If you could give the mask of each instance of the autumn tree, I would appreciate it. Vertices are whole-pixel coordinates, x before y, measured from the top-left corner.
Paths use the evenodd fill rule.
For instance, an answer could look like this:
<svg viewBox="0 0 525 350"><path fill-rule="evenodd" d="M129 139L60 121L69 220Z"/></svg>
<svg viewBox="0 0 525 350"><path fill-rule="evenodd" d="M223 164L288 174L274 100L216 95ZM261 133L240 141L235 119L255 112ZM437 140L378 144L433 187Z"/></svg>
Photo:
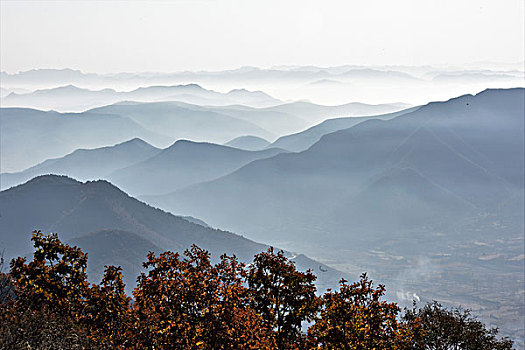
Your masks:
<svg viewBox="0 0 525 350"><path fill-rule="evenodd" d="M256 255L248 268L234 257L223 255L217 264L212 264L209 253L194 245L182 255L175 253L149 254L144 265L146 272L139 275L134 302L126 294L120 267L107 266L100 284L89 285L86 277L87 255L78 248L60 242L56 234L45 235L36 230L32 238L35 249L32 261L21 258L13 259L9 275L0 271L0 286L4 292L0 297L0 349L233 349L356 349L429 350L512 349L512 340L496 338L497 329L487 329L466 310L457 309L447 310L437 303L427 305L421 309L413 308L400 317L398 305L383 300L385 286L375 287L364 273L358 282L350 284L342 279L339 290L329 291L321 298L316 296L315 277L310 271L300 273L282 251L276 253L272 249ZM306 335L301 327L305 321L314 322Z"/></svg>
<svg viewBox="0 0 525 350"><path fill-rule="evenodd" d="M81 311L87 294L88 286L86 271L87 261L87 255L78 248L61 243L56 234L45 235L39 231L33 233L32 239L35 249L33 260L27 264L26 258L20 257L11 262L11 274L16 290L17 304L25 308L38 310L45 306L51 311L56 311L73 315Z"/></svg>
<svg viewBox="0 0 525 350"><path fill-rule="evenodd" d="M256 255L247 272L247 280L251 296L251 305L262 317L266 326L274 331L276 335L277 349L296 348L304 340L301 327L303 322L313 320L318 310L320 301L316 295L316 288L314 282L317 278L311 271L303 272L297 271L294 262L286 258L283 251L276 252L271 247L267 251Z"/></svg>
<svg viewBox="0 0 525 350"><path fill-rule="evenodd" d="M245 265L239 261L235 256L231 257L226 255L222 255L220 263L216 265L218 275L220 282L220 288L218 293L219 299L216 311L219 326L216 330L217 338L215 344L222 344L216 348L231 349L273 349L275 346L275 341L273 333L263 323L262 317L251 307L250 302L251 294L244 284L246 273ZM230 336L225 338L223 334L227 334ZM230 337L235 341L228 340Z"/></svg>
<svg viewBox="0 0 525 350"><path fill-rule="evenodd" d="M359 281L349 285L343 278L340 283L340 288L337 292L329 290L322 298L323 303L319 319L310 328L308 332L312 347L324 349L414 349L414 331L419 332L416 321L411 324L398 322L398 315L400 308L394 303L389 303L381 299L385 292L384 286L380 285L376 288L364 273Z"/></svg>
<svg viewBox="0 0 525 350"><path fill-rule="evenodd" d="M80 249L62 244L56 234L44 235L39 231L34 231L32 239L35 249L33 260L28 263L25 258L18 258L11 261L10 277L14 296L0 305L0 314L2 321L0 325L0 349L91 349L93 344L87 339L87 334L78 322L78 316L82 313L88 290L85 270L87 261L87 257Z"/></svg>
<svg viewBox="0 0 525 350"><path fill-rule="evenodd" d="M250 309L246 300L247 293L239 276L244 266L234 258L222 257L219 265L212 265L208 252L193 246L181 257L178 253L166 252L157 257L151 252L143 266L149 271L139 277L139 285L134 291L137 320L137 329L141 348L175 349L270 349L273 342L270 332L263 326L259 315Z"/></svg>
<svg viewBox="0 0 525 350"><path fill-rule="evenodd" d="M488 329L478 320L472 316L470 310L457 308L449 310L445 308L440 304L434 301L419 309L414 305L413 309L405 311L403 319L408 322L418 319L424 332L422 339L422 349L435 350L472 350L476 349L493 350L503 350L512 349L513 343L509 338L497 339L498 329L495 328Z"/></svg>
<svg viewBox="0 0 525 350"><path fill-rule="evenodd" d="M131 306L130 307L131 298L125 294L125 287L120 267L106 266L103 278L100 284L91 286L87 297L85 308L80 318L81 325L88 330L88 338L100 348L108 348L115 349L128 348L133 345L133 336Z"/></svg>

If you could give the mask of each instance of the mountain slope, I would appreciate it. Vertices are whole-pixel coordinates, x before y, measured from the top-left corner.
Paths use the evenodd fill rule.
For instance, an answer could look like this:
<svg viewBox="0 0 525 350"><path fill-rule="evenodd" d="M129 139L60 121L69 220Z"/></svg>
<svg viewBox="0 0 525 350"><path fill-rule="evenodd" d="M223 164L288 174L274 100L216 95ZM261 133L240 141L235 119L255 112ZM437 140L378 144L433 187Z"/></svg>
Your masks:
<svg viewBox="0 0 525 350"><path fill-rule="evenodd" d="M323 122L298 133L281 137L272 143L271 147L276 147L286 149L295 152L300 152L307 149L321 139L322 136L336 131L346 129L358 124L366 120L375 119L387 120L416 110L419 107L415 107L397 112L386 114L363 117L352 117L328 119Z"/></svg>
<svg viewBox="0 0 525 350"><path fill-rule="evenodd" d="M147 205L129 196L106 181L98 181L82 183L63 176L48 175L35 178L22 185L0 192L0 245L7 259L31 251L29 237L32 230L39 229L45 232L59 233L62 240L77 243L87 249L95 274L100 277L102 264L123 264L128 267L133 266L140 269L140 262L146 258L142 255L146 249L155 249L181 251L195 244L211 253L214 260L218 259L221 254L234 254L243 261L249 262L255 254L267 249L266 245L257 243L235 234L199 225ZM329 273L321 275L320 285L324 285L342 275L331 268ZM313 260L307 259L297 266L302 269L311 268L316 269L320 264ZM127 273L129 279L134 277Z"/></svg>
<svg viewBox="0 0 525 350"><path fill-rule="evenodd" d="M247 135L249 136L241 136L234 139L224 144L224 145L244 150L254 151L261 150L269 146L271 144L266 140L258 137Z"/></svg>
<svg viewBox="0 0 525 350"><path fill-rule="evenodd" d="M25 182L32 178L40 175L49 174L66 175L82 181L98 179L104 178L111 173L118 169L126 167L149 158L157 154L161 150L135 137L134 139L112 146L93 149L79 149L61 158L51 159L45 161L37 165L17 173L6 173L0 174L0 181L1 189L5 189Z"/></svg>
<svg viewBox="0 0 525 350"><path fill-rule="evenodd" d="M127 117L146 128L154 132L168 136L174 141L180 139L190 139L194 141L204 141L222 144L237 136L249 134L265 138L274 138L273 134L248 121L240 119L218 112L193 108L189 108L184 104L173 102L137 103L128 102L111 105L90 110L89 113L113 114Z"/></svg>
<svg viewBox="0 0 525 350"><path fill-rule="evenodd" d="M251 122L269 131L278 136L296 132L302 130L310 125L310 123L303 119L301 115L296 115L279 111L277 110L262 108L254 108L236 105L221 107L200 107L203 109L216 111L230 116L236 118Z"/></svg>
<svg viewBox="0 0 525 350"><path fill-rule="evenodd" d="M91 281L98 282L102 279L105 266L121 266L128 291L129 293L135 285L136 278L143 270L141 262L145 261L147 255L150 251L157 252L163 251L150 241L134 233L130 232L113 229L105 229L95 232L91 232L81 236L73 238L66 243L80 247L83 251L88 253L88 261L87 272Z"/></svg>
<svg viewBox="0 0 525 350"><path fill-rule="evenodd" d="M119 143L135 138L139 138L158 145L169 144L171 138L150 131L127 118L116 115L100 114L86 112L77 114L69 113L46 112L32 109L16 108L0 108L0 147L2 163L1 172L13 172L22 170L51 158L62 157L80 148L95 148Z"/></svg>
<svg viewBox="0 0 525 350"><path fill-rule="evenodd" d="M341 105L333 106L325 106L303 101L299 101L297 102L286 103L276 106L270 107L263 109L266 111L278 112L291 114L299 117L313 124L322 122L324 119L357 116L367 116L394 112L397 111L408 108L409 106L405 104L386 104L372 105L363 103L353 102Z"/></svg>
<svg viewBox="0 0 525 350"><path fill-rule="evenodd" d="M259 151L247 151L225 146L207 143L198 143L182 140L163 150L155 156L125 168L120 169L109 175L108 179L128 193L135 194L162 194L170 192L201 182L212 180L232 172L254 160L271 157L284 151L276 148Z"/></svg>
<svg viewBox="0 0 525 350"><path fill-rule="evenodd" d="M443 217L441 222L449 226L454 224L454 217L469 214L473 206L480 212L491 210L523 187L524 167L523 127L524 89L504 90L487 90L475 96L467 95L446 102L429 104L411 112L390 120L369 120L347 129L328 134L307 150L301 153L281 154L269 159L255 161L229 175L211 182L197 185L169 195L143 198L170 211L199 217L211 224L242 232L247 232L272 242L281 242L301 235L305 240L316 239L321 234L346 232L347 239L351 239L353 232L360 232L353 225L350 215L345 215L349 202L357 202L357 196L381 174L396 168L411 168L428 182L454 195L448 197L455 203L457 198L467 206L450 217ZM362 209L370 214L372 220L383 222L385 227L390 223L374 205L386 199L379 196ZM411 179L403 177L413 173L406 172L394 177L389 187L410 188ZM419 215L407 205L403 215L409 217ZM399 230L415 230L417 225L408 224ZM419 191L414 185L413 193Z"/></svg>

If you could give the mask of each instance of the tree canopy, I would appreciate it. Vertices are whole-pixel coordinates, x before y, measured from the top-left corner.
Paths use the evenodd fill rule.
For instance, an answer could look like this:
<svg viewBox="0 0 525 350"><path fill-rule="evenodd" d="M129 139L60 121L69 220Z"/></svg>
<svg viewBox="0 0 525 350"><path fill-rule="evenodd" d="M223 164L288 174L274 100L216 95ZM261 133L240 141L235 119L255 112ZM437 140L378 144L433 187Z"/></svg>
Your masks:
<svg viewBox="0 0 525 350"><path fill-rule="evenodd" d="M132 298L126 294L120 267L107 266L100 284L89 284L86 273L87 255L78 248L62 243L56 234L45 235L36 230L31 237L35 248L32 261L20 257L11 261L9 274L0 272L0 349L401 349L512 349L512 340L497 338L498 329L487 329L466 310L448 310L436 303L408 310L403 315L398 305L383 300L385 289L381 284L376 288L364 273L356 283L341 281L339 290L329 290L322 296L316 295L315 276L311 271L300 272L282 251L276 252L271 248L255 256L253 262L247 267L234 256L223 255L218 263L212 264L209 252L193 246L182 254L174 252L150 253L143 265L145 272L138 277Z"/></svg>

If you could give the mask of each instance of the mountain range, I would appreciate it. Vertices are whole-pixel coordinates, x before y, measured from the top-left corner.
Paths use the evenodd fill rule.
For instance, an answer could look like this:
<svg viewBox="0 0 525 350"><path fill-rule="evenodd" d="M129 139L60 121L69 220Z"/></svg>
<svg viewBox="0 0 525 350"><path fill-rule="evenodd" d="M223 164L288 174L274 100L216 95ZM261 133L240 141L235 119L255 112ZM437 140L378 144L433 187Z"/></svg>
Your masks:
<svg viewBox="0 0 525 350"><path fill-rule="evenodd" d="M280 154L271 158L255 161L228 175L213 181L192 186L169 195L142 197L147 201L171 211L199 217L213 225L252 234L268 241L290 240L298 235L315 238L324 237L327 232L351 242L359 232L382 232L386 228L392 231L410 231L418 228L428 218L434 218L429 225L438 228L449 227L460 217L469 217L478 213L493 210L523 188L523 103L524 89L488 90L474 96L467 95L444 102L432 103L389 120L372 119L349 128L325 135L309 149L300 153Z"/></svg>
<svg viewBox="0 0 525 350"><path fill-rule="evenodd" d="M524 177L524 131L525 88L495 89L411 108L401 104L323 106L301 101L260 108L238 105L206 106L177 102L121 102L80 113L47 112L23 108L0 108L2 167L0 197L0 244L7 257L30 253L29 233L34 229L59 233L63 240L83 247L90 255L89 276L96 281L106 264L123 265L129 289L148 251L182 250L193 243L211 251L215 259L223 252L236 254L245 262L270 244L313 257L288 253L302 269L311 268L319 275L321 289L335 286L342 274L316 261L320 261L352 276L367 271L371 277L387 285L393 300L410 304L415 295L423 301L437 300L473 308L488 323L522 335L521 292L523 288ZM299 72L322 77L322 70L302 67ZM328 70L342 77L347 68ZM155 209L129 195L171 212ZM259 74L247 68L247 74ZM45 174L63 174L73 178ZM443 73L434 72L429 79ZM223 230L240 233L246 238Z"/></svg>
<svg viewBox="0 0 525 350"><path fill-rule="evenodd" d="M37 176L48 174L63 175L67 175L80 181L104 179L117 170L145 160L159 153L161 150L153 146L138 138L137 138L112 146L103 147L94 149L79 149L61 158L50 159L27 169L21 172L13 173L4 173L0 174L0 189L6 189L23 183Z"/></svg>
<svg viewBox="0 0 525 350"><path fill-rule="evenodd" d="M275 141L277 136L302 130L312 123L297 115L304 114L309 121L342 114L352 115L364 109L371 113L378 108L382 110L399 110L399 105L365 106L359 104L356 110L353 104L333 107L316 105L309 103L300 103L301 108L297 109L295 104L286 104L273 108L254 108L236 105L225 107L200 106L179 102L153 102L149 103L129 102L121 102L115 104L93 109L80 113L62 113L24 108L0 108L2 167L1 172L18 172L52 158L61 157L78 149L90 149L120 143L133 138L139 138L158 147L166 147L177 140L184 139L222 144L240 136L249 135Z"/></svg>
<svg viewBox="0 0 525 350"><path fill-rule="evenodd" d="M197 143L184 140L180 140L154 156L145 160L115 171L107 176L107 179L132 195L153 194L163 194L183 188L197 183L209 181L228 174L257 159L269 158L286 151L274 148L258 151L249 151L208 143Z"/></svg>
<svg viewBox="0 0 525 350"><path fill-rule="evenodd" d="M156 73L147 72L104 74L85 73L70 69L36 69L12 74L1 71L2 88L10 89L43 90L70 85L96 90L111 87L120 91L131 92L139 87L156 86L171 87L181 85L199 84L210 89L220 90L223 95L229 90L232 96L221 97L218 103L214 97L177 96L175 100L199 104L213 105L236 104L231 98L240 87L251 90L258 103L253 103L252 96L247 96L242 104L260 107L278 103L262 104L257 91L265 91L283 101L294 101L307 99L314 102L327 105L339 105L351 100L374 104L386 101L402 101L415 105L419 105L469 93L476 93L488 88L524 87L524 75L522 63L516 64L491 64L486 67L472 65L468 70L464 67L400 66L369 66L347 65L331 67L305 66L282 66L266 68L249 67L220 71L195 71ZM70 105L79 109L59 109L59 111L84 111L80 103ZM47 105L69 104L66 100L51 100ZM118 100L108 101L102 104L109 104L122 100L122 96ZM374 114L392 113L392 110L378 112ZM52 107L37 106L45 111ZM263 98L264 103L268 100Z"/></svg>
<svg viewBox="0 0 525 350"><path fill-rule="evenodd" d="M193 104L219 106L237 104L258 107L263 107L280 104L280 100L276 99L261 91L249 91L245 89L236 89L226 93L222 93L206 89L196 84L185 84L187 85L156 86L141 87L131 91L118 91L108 88L100 90L92 90L70 85L47 89L41 89L25 93L17 93L13 92L3 98L2 103L4 107L27 107L41 109L51 109L59 111L80 112L90 108L102 106L128 100L140 102L171 101L177 101Z"/></svg>
<svg viewBox="0 0 525 350"><path fill-rule="evenodd" d="M254 160L271 157L275 155L286 151L277 148L273 148L257 151L250 151L209 143L200 143L184 140L179 140L166 149L158 149L140 139L136 138L113 146L93 149L79 149L61 158L50 159L21 172L0 174L0 185L3 190L23 183L34 177L48 174L65 175L81 181L102 179L109 180L127 193L134 195L151 194L163 194L173 191L201 182L209 181L230 173Z"/></svg>
<svg viewBox="0 0 525 350"><path fill-rule="evenodd" d="M106 181L80 182L64 176L48 175L37 177L22 185L0 192L0 240L6 259L31 252L30 233L35 230L58 233L61 240L77 245L89 253L88 274L91 280L98 280L103 272L103 266L109 264L117 264L122 266L128 288L134 286L134 281L148 251L159 253L168 250L180 252L194 244L209 251L214 262L223 254L235 255L244 262L251 262L253 255L267 249L266 245L258 243L232 233L200 225L149 206L131 197ZM334 285L343 274L313 260L300 255L296 258L298 269L313 269L319 274L319 287L324 288ZM291 253L287 253L288 257L293 257Z"/></svg>
<svg viewBox="0 0 525 350"><path fill-rule="evenodd" d="M112 114L92 113L88 112L80 113L70 113L46 112L32 109L18 108L0 108L0 120L1 124L0 133L1 172L13 172L23 170L49 159L64 156L78 149L88 149L112 145L135 138L151 141L163 145L172 142L170 138L148 130L128 118Z"/></svg>
<svg viewBox="0 0 525 350"><path fill-rule="evenodd" d="M328 119L318 124L298 133L282 136L272 143L270 147L274 147L283 148L293 152L300 152L307 149L321 139L322 136L339 130L347 129L366 120L375 119L387 120L416 110L419 107L412 107L396 112L385 114L360 117L348 117Z"/></svg>
<svg viewBox="0 0 525 350"><path fill-rule="evenodd" d="M525 88L489 89L475 95L465 95L443 102L434 102L387 120L371 118L348 128L326 134L307 149L298 153L282 153L270 158L256 160L226 176L207 182L193 185L166 195L139 197L146 202L178 214L196 216L213 226L223 228L291 250L300 251L342 271L355 275L364 271L387 286L390 298L409 308L414 298L423 302L437 300L445 304L471 308L486 323L498 327L517 339L523 336L522 304L524 247L524 150Z"/></svg>

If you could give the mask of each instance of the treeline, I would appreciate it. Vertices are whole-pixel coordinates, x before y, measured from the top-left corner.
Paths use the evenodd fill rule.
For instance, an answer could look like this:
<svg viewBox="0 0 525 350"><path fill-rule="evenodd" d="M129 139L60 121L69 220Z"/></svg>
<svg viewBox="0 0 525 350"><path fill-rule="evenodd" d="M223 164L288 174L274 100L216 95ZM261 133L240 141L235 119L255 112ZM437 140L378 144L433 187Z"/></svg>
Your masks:
<svg viewBox="0 0 525 350"><path fill-rule="evenodd" d="M338 291L330 290L322 296L316 296L315 277L310 271L299 272L292 261L272 249L255 256L252 264L245 265L233 257L223 255L217 264L211 264L209 253L194 246L182 255L175 253L149 254L143 266L147 272L140 275L132 298L126 294L120 267L107 266L101 284L89 284L86 275L87 255L78 248L63 244L55 234L47 235L35 231L32 238L35 250L32 262L20 257L11 261L9 273L0 275L0 349L444 349L512 349L512 341L497 338L497 329L487 329L465 310L448 310L435 303L402 312L396 304L383 300L385 289L383 285L376 286L363 274L358 282L352 283L342 280Z"/></svg>

